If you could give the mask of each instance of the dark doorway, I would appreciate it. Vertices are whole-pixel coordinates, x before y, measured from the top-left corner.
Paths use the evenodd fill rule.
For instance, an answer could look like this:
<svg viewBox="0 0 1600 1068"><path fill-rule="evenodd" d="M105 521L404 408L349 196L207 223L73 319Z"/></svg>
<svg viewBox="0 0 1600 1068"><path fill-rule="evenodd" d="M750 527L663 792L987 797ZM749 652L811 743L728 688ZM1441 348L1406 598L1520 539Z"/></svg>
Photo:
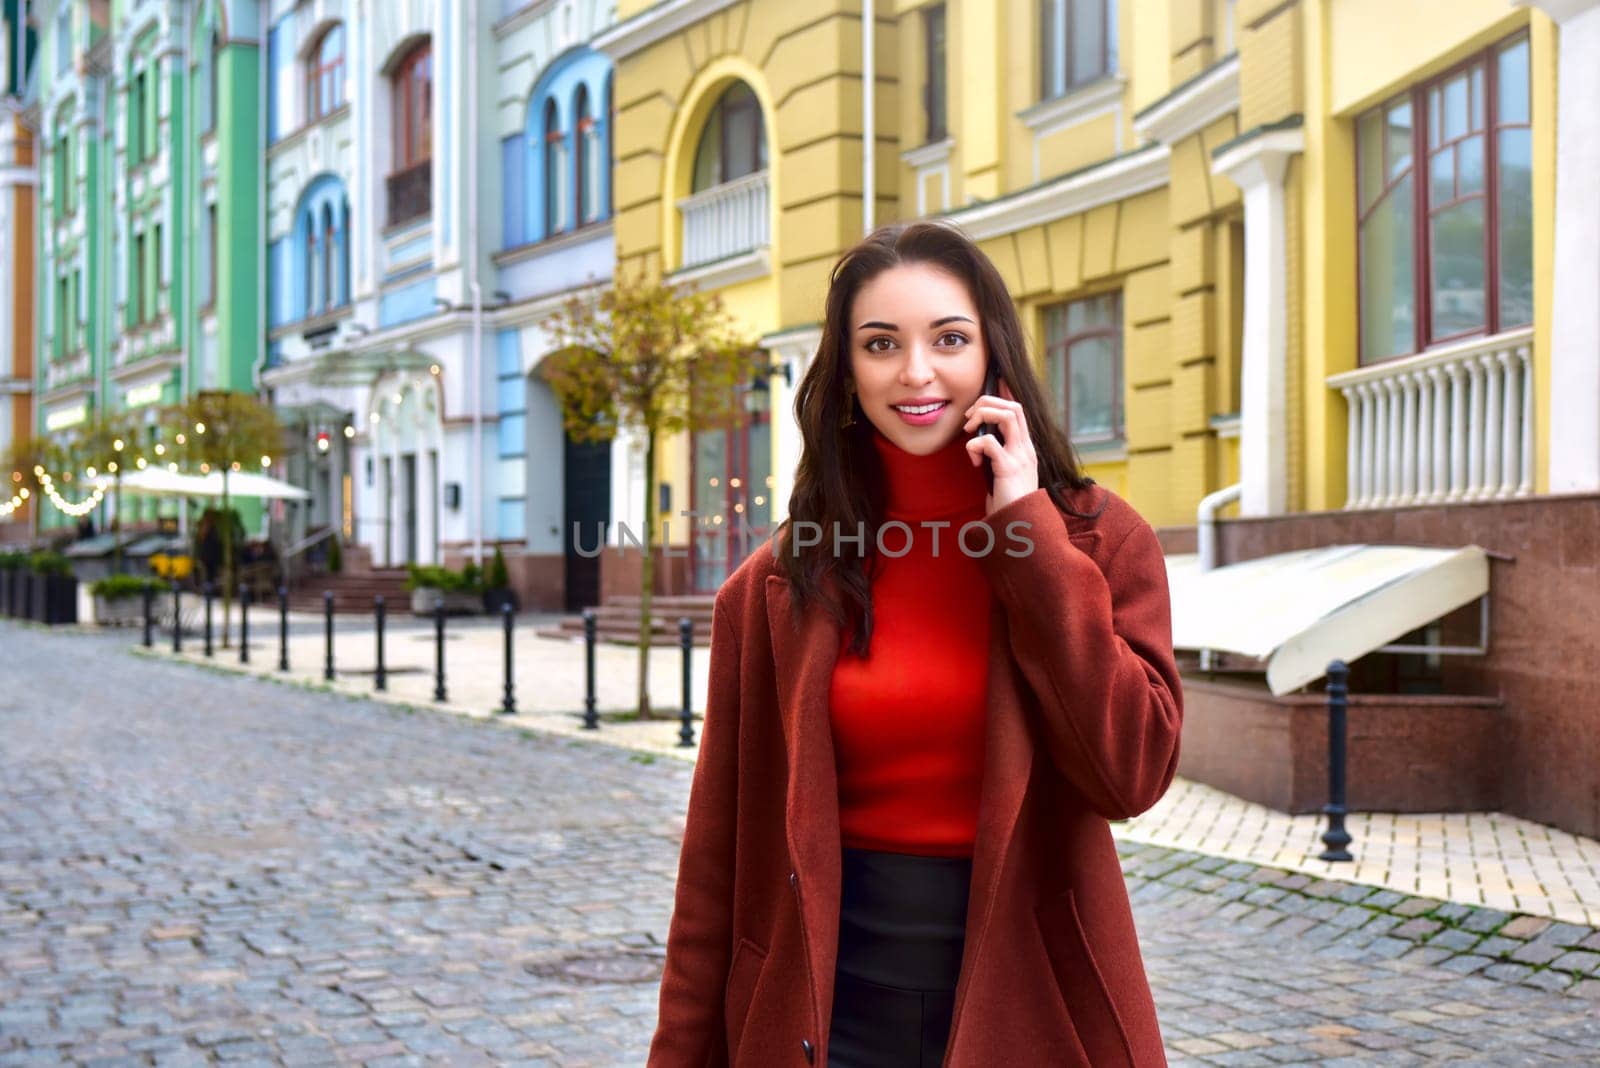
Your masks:
<svg viewBox="0 0 1600 1068"><path fill-rule="evenodd" d="M611 441L577 443L564 436L564 525L560 535L565 554L565 611L574 612L600 603L600 554L586 556L578 554L579 545L588 553L608 540L611 496Z"/></svg>
<svg viewBox="0 0 1600 1068"><path fill-rule="evenodd" d="M414 564L418 560L417 551L418 547L417 512L418 495L416 455L409 453L402 456L402 495L404 543L403 561Z"/></svg>

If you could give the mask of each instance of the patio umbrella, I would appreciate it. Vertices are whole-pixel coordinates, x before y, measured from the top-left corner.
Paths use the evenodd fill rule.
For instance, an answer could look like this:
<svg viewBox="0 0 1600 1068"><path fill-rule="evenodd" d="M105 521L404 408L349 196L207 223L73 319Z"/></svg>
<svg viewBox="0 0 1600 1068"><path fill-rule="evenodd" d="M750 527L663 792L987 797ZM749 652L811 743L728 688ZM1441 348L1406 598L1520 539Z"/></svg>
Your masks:
<svg viewBox="0 0 1600 1068"><path fill-rule="evenodd" d="M159 496L218 497L223 496L223 480L220 472L212 472L206 475L184 474L160 468L151 467L123 475L123 490ZM247 472L233 472L228 475L227 490L230 497L250 497L264 499L306 500L311 496L307 491L282 480L265 475Z"/></svg>

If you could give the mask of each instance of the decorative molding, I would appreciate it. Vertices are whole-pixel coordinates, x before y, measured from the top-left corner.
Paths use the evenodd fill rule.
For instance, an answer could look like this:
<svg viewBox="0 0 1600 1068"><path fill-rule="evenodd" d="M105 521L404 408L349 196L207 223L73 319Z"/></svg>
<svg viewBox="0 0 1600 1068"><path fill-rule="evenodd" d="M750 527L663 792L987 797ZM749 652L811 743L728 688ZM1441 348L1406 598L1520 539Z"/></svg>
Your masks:
<svg viewBox="0 0 1600 1068"><path fill-rule="evenodd" d="M1016 117L1037 136L1114 109L1121 104L1127 81L1125 75L1112 74L1075 88L1060 96L1042 101L1016 113Z"/></svg>
<svg viewBox="0 0 1600 1068"><path fill-rule="evenodd" d="M1240 100L1239 59L1236 53L1217 63L1137 113L1133 122L1135 132L1141 139L1158 141L1169 145L1202 129L1218 119L1238 110Z"/></svg>
<svg viewBox="0 0 1600 1068"><path fill-rule="evenodd" d="M974 239L982 240L1084 212L1093 208L1165 186L1169 180L1169 148L1162 144L1153 144L996 200L974 205L947 214L942 218L963 228Z"/></svg>
<svg viewBox="0 0 1600 1068"><path fill-rule="evenodd" d="M1236 439L1240 437L1241 418L1239 412L1210 416L1209 425L1219 439Z"/></svg>
<svg viewBox="0 0 1600 1068"><path fill-rule="evenodd" d="M902 161L913 168L920 169L945 162L949 159L955 142L953 137L946 138L904 151L899 155Z"/></svg>
<svg viewBox="0 0 1600 1068"><path fill-rule="evenodd" d="M677 271L667 276L668 281L677 285L690 285L701 291L713 290L768 276L771 272L770 251L766 246L754 250Z"/></svg>
<svg viewBox="0 0 1600 1068"><path fill-rule="evenodd" d="M1537 8L1559 24L1564 23L1600 5L1600 0L1512 0L1512 7L1524 7Z"/></svg>
<svg viewBox="0 0 1600 1068"><path fill-rule="evenodd" d="M1259 127L1218 147L1213 154L1211 166L1212 173L1227 177L1243 188L1266 181L1281 182L1289 157L1304 152L1304 134L1299 115L1279 123Z"/></svg>
<svg viewBox="0 0 1600 1068"><path fill-rule="evenodd" d="M534 259L595 240L612 238L614 231L614 217L585 224L575 229L562 231L551 237L500 250L490 255L493 262L502 266Z"/></svg>
<svg viewBox="0 0 1600 1068"><path fill-rule="evenodd" d="M605 54L615 62L640 51L716 13L734 5L738 0L664 0L609 29L590 40L591 47Z"/></svg>

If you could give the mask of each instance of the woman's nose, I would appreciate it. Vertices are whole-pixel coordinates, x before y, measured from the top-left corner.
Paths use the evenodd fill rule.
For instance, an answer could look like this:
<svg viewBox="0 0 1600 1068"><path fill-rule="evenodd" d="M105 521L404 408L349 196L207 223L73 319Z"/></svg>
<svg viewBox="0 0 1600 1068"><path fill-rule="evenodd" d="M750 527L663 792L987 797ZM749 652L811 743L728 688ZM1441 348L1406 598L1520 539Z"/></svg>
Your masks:
<svg viewBox="0 0 1600 1068"><path fill-rule="evenodd" d="M932 364L924 347L920 342L907 346L906 357L902 364L899 377L902 383L910 386L930 381L932 377Z"/></svg>

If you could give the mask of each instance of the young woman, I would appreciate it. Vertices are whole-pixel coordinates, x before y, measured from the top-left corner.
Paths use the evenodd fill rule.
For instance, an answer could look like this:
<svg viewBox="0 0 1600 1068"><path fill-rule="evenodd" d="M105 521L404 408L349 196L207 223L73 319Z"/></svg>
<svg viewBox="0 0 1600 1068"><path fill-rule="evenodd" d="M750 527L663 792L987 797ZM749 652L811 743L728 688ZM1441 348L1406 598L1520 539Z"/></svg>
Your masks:
<svg viewBox="0 0 1600 1068"><path fill-rule="evenodd" d="M786 523L722 585L715 600L709 698L687 816L650 1068L815 1066L885 1068L1165 1065L1162 1042L1109 822L1148 810L1169 786L1177 761L1182 710L1163 553L1152 529L1127 503L1080 473L1031 366L1017 312L994 265L956 229L921 222L874 231L834 267L820 346L795 399L804 446ZM982 389L992 370L999 392Z"/></svg>

